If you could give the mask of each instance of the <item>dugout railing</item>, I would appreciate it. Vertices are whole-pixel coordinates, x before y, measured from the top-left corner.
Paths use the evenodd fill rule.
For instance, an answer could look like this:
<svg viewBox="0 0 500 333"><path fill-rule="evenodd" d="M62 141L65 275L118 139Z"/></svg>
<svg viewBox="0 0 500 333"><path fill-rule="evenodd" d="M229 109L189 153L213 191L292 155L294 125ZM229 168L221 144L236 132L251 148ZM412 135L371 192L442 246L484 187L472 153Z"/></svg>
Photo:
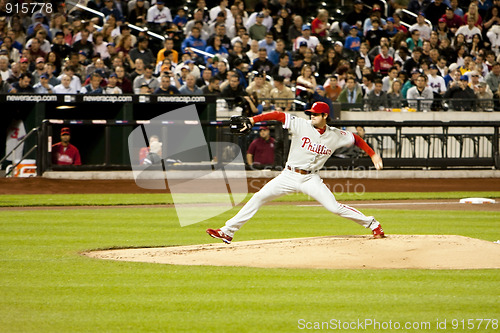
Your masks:
<svg viewBox="0 0 500 333"><path fill-rule="evenodd" d="M329 125L354 131L356 126L364 126L367 133L364 139L384 158L384 167L393 169L414 168L435 168L439 169L456 168L500 168L499 151L499 134L500 122L440 121L334 121ZM37 171L40 176L46 171L132 170L131 160L127 144L127 139L132 130L148 121L92 120L44 120L39 132L37 156ZM190 123L194 126L202 126L207 142L232 142L239 146L244 157L251 141L258 136L258 125L270 126L272 136L276 139L274 164L260 167L278 170L284 166L289 149L290 142L288 132L282 128L281 124L274 121L258 124L249 136L235 136L229 132L229 121L204 121ZM82 155L83 166L58 166L52 164L50 148L56 139L59 129L65 126L71 126L72 131L83 133L92 131L94 136L101 136L98 140L87 141L89 145L94 143L99 147L88 147L86 151L100 156L93 156L93 162L100 159L100 163L85 163L89 156ZM363 152L354 150L348 151L336 151L324 166L327 169L371 168L371 160ZM169 166L170 169L195 169L207 167L190 161L181 161L185 162ZM207 164L216 166L226 152L216 149ZM176 126L175 122L162 125L160 140L167 141L168 126Z"/></svg>

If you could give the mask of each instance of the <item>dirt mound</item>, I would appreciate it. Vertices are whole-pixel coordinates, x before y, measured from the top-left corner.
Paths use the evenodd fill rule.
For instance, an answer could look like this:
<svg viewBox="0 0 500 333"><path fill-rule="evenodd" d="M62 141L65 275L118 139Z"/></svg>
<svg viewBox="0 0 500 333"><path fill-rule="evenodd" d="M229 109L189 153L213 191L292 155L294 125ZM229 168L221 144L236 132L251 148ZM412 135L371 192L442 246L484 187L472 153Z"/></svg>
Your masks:
<svg viewBox="0 0 500 333"><path fill-rule="evenodd" d="M500 268L500 245L492 242L455 235L391 235L384 239L373 239L369 236L332 236L308 238L249 241L235 242L228 246L222 243L159 248L126 249L85 252L86 256L102 259L182 265L245 266L250 267L273 268L357 269L489 269Z"/></svg>

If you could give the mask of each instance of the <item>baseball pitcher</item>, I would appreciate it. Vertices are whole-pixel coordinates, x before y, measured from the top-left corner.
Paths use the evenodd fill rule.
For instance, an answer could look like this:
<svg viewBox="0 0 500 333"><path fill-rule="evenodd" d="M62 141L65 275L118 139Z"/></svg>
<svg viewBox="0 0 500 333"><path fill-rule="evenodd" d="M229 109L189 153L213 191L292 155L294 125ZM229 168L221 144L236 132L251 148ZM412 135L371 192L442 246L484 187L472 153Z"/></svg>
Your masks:
<svg viewBox="0 0 500 333"><path fill-rule="evenodd" d="M225 243L230 244L235 234L258 210L263 204L276 198L290 193L301 192L315 199L331 212L354 221L364 227L371 229L374 238L385 238L384 232L379 222L372 216L367 216L355 209L337 202L334 195L323 182L318 173L328 159L336 149L354 144L364 150L371 158L376 169L383 169L382 158L373 151L363 139L357 135L347 131L327 126L327 119L330 111L328 105L323 102L317 102L305 113L311 116L310 120L299 118L286 113L276 111L250 118L242 117L236 117L230 121L231 131L243 134L250 132L253 125L258 122L273 120L280 121L285 129L288 129L292 136L289 155L285 168L282 173L268 183L248 201L241 210L220 229L207 229L207 233L214 238L220 239Z"/></svg>

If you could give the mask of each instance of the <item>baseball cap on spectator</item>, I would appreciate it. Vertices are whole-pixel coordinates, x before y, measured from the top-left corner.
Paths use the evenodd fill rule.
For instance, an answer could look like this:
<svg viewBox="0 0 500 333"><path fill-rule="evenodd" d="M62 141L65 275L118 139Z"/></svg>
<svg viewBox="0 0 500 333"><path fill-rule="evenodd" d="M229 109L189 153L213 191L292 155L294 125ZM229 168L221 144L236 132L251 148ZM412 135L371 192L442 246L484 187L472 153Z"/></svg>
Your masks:
<svg viewBox="0 0 500 333"><path fill-rule="evenodd" d="M261 126L260 125L259 130L269 130L269 127L267 126Z"/></svg>
<svg viewBox="0 0 500 333"><path fill-rule="evenodd" d="M0 51L0 55L7 55L8 53L8 51L4 49L1 49Z"/></svg>
<svg viewBox="0 0 500 333"><path fill-rule="evenodd" d="M115 77L117 78L117 74L113 72L113 74L112 72L109 76L109 78L114 77Z"/></svg>
<svg viewBox="0 0 500 333"><path fill-rule="evenodd" d="M316 88L316 90L320 90L325 91L325 89L322 85L318 85Z"/></svg>
<svg viewBox="0 0 500 333"><path fill-rule="evenodd" d="M461 81L469 81L469 79L467 75L462 75L460 78Z"/></svg>
<svg viewBox="0 0 500 333"><path fill-rule="evenodd" d="M39 12L34 15L34 19L43 19L45 16L41 13Z"/></svg>
<svg viewBox="0 0 500 333"><path fill-rule="evenodd" d="M137 39L137 43L139 43L144 42L149 40L147 38L143 36L139 36Z"/></svg>
<svg viewBox="0 0 500 333"><path fill-rule="evenodd" d="M358 27L356 25L352 25L350 28L351 30L354 29L358 30Z"/></svg>
<svg viewBox="0 0 500 333"><path fill-rule="evenodd" d="M65 127L61 129L61 131L60 135L70 135L70 129L67 127Z"/></svg>
<svg viewBox="0 0 500 333"><path fill-rule="evenodd" d="M477 70L474 70L470 72L470 76L472 77L473 76L478 76L479 78L480 74Z"/></svg>
<svg viewBox="0 0 500 333"><path fill-rule="evenodd" d="M101 69L97 69L93 72L96 74L101 75L99 76L104 77L104 71Z"/></svg>
<svg viewBox="0 0 500 333"><path fill-rule="evenodd" d="M217 15L219 17L225 17L225 12L220 11ZM260 13L256 16L259 17L263 17L265 16L261 13Z"/></svg>
<svg viewBox="0 0 500 333"><path fill-rule="evenodd" d="M308 44L306 41L302 41L299 43L299 47L306 46L307 48Z"/></svg>
<svg viewBox="0 0 500 333"><path fill-rule="evenodd" d="M144 87L148 87L149 89L149 85L145 82L141 84L140 87L140 88Z"/></svg>
<svg viewBox="0 0 500 333"><path fill-rule="evenodd" d="M429 67L429 69L438 69L438 67L434 64L430 64Z"/></svg>
<svg viewBox="0 0 500 333"><path fill-rule="evenodd" d="M309 30L311 30L311 28L308 24L304 24L303 26L302 24L302 31Z"/></svg>
<svg viewBox="0 0 500 333"><path fill-rule="evenodd" d="M29 62L28 58L25 57L21 57L19 62L22 63L28 63Z"/></svg>
<svg viewBox="0 0 500 333"><path fill-rule="evenodd" d="M391 22L394 23L395 21L393 17L388 17L387 20L387 22Z"/></svg>
<svg viewBox="0 0 500 333"><path fill-rule="evenodd" d="M420 74L420 72L418 68L414 68L411 70L411 74L418 74L416 73Z"/></svg>
<svg viewBox="0 0 500 333"><path fill-rule="evenodd" d="M425 19L425 13L423 12L419 12L418 15L423 16Z"/></svg>
<svg viewBox="0 0 500 333"><path fill-rule="evenodd" d="M293 55L293 61L303 60L303 56L300 54L297 54Z"/></svg>
<svg viewBox="0 0 500 333"><path fill-rule="evenodd" d="M354 3L355 4L363 4L363 1L359 0L355 0Z"/></svg>
<svg viewBox="0 0 500 333"><path fill-rule="evenodd" d="M188 65L182 65L181 70L185 69L189 71L190 69Z"/></svg>
<svg viewBox="0 0 500 333"><path fill-rule="evenodd" d="M164 63L161 67L161 70L160 71L162 72L171 70L169 68L169 65L165 64Z"/></svg>
<svg viewBox="0 0 500 333"><path fill-rule="evenodd" d="M453 71L459 68L459 65L456 63L452 63L451 65L450 63L449 70L449 71Z"/></svg>
<svg viewBox="0 0 500 333"><path fill-rule="evenodd" d="M257 77L264 78L265 76L263 72L259 72L253 77Z"/></svg>
<svg viewBox="0 0 500 333"><path fill-rule="evenodd" d="M266 17L265 16L264 13L261 12L257 14L257 17L262 18Z"/></svg>
<svg viewBox="0 0 500 333"><path fill-rule="evenodd" d="M162 0L158 0L157 3L157 4L162 5L164 4L164 1Z"/></svg>
<svg viewBox="0 0 500 333"><path fill-rule="evenodd" d="M144 2L144 0L137 0L137 2Z"/></svg>
<svg viewBox="0 0 500 333"><path fill-rule="evenodd" d="M111 46L114 47L117 45L114 43L108 43L107 46Z"/></svg>
<svg viewBox="0 0 500 333"><path fill-rule="evenodd" d="M446 10L450 10L453 11L453 8L449 6L448 7L447 5Z"/></svg>
<svg viewBox="0 0 500 333"><path fill-rule="evenodd" d="M482 81L478 83L478 86L481 87L486 87L487 83L483 81Z"/></svg>
<svg viewBox="0 0 500 333"><path fill-rule="evenodd" d="M192 64L196 63L192 60L189 59L187 60L183 63L188 64L194 63Z"/></svg>
<svg viewBox="0 0 500 333"><path fill-rule="evenodd" d="M378 8L373 8L372 11L374 12L381 11L381 9L377 7Z"/></svg>
<svg viewBox="0 0 500 333"><path fill-rule="evenodd" d="M85 51L81 50L77 53L80 55L85 55L83 56L87 57L87 55Z"/></svg>
<svg viewBox="0 0 500 333"><path fill-rule="evenodd" d="M40 78L47 79L49 79L49 75L46 73L42 73L40 76Z"/></svg>
<svg viewBox="0 0 500 333"><path fill-rule="evenodd" d="M342 46L343 48L343 43L340 41L336 41L334 44L334 46Z"/></svg>
<svg viewBox="0 0 500 333"><path fill-rule="evenodd" d="M442 19L441 17L438 21L438 23L446 23L446 19L442 17Z"/></svg>
<svg viewBox="0 0 500 333"><path fill-rule="evenodd" d="M38 57L37 59L36 57L36 61L37 65L39 63L44 63L45 61L46 60L42 57Z"/></svg>

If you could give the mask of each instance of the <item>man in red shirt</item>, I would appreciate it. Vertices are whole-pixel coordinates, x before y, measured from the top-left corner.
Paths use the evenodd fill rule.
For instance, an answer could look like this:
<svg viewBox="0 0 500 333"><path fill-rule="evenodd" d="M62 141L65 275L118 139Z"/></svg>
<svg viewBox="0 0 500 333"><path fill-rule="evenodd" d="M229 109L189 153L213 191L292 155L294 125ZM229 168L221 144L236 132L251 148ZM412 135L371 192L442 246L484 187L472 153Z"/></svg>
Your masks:
<svg viewBox="0 0 500 333"><path fill-rule="evenodd" d="M69 143L70 139L70 130L67 126L61 129L61 142L57 143L52 146L52 163L56 165L81 165L81 161L79 151L75 146Z"/></svg>
<svg viewBox="0 0 500 333"><path fill-rule="evenodd" d="M268 127L260 127L259 132L260 137L253 140L249 147L247 151L247 163L251 166L255 164L266 165L270 165L274 164L274 146L275 140L270 135L270 131Z"/></svg>

